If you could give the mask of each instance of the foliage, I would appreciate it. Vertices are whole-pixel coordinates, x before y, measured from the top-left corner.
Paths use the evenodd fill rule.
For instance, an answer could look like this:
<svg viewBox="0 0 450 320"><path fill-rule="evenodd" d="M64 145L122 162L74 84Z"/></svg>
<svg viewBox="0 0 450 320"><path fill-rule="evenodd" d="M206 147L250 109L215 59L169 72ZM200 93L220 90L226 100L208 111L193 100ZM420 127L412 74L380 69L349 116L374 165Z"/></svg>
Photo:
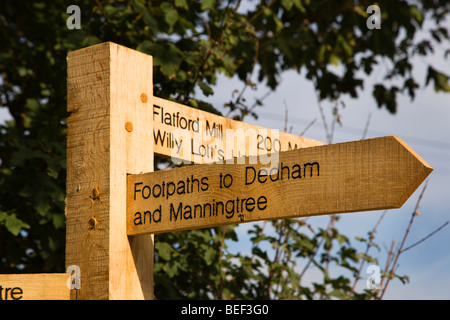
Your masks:
<svg viewBox="0 0 450 320"><path fill-rule="evenodd" d="M0 109L8 111L12 119L0 126L0 272L62 272L64 267L65 225L64 220L66 125L66 56L68 51L107 41L111 41L153 55L155 64L154 77L154 94L160 97L171 99L211 112L219 113L213 105L197 98L200 91L207 97L214 93L219 74L238 78L243 84L243 89L223 103L235 118L242 119L249 114L256 116L254 106L262 105L262 98L250 105L242 96L243 90L264 83L274 91L283 71L293 69L303 73L314 85L321 99L338 100L343 94L356 98L367 77L371 76L381 63L385 66L384 78L372 88L374 98L380 107L395 113L397 109L397 96L403 92L413 98L419 88L430 85L437 91L449 92L449 78L430 64L423 85L415 76L411 60L416 56L427 57L438 46L448 45L449 33L443 25L450 6L446 0L426 1L378 1L382 16L381 29L368 29L366 8L373 3L366 1L283 0L279 1L206 1L76 0L69 2L81 8L81 29L70 30L66 26L68 2L60 0L15 1L3 0L0 13ZM155 273L157 298L284 298L370 298L371 292L355 293L350 284L350 278L358 279L358 262L373 259L358 252L347 238L331 227L308 234L308 224L301 220L286 220L269 223L275 235L266 235L260 225L251 228L251 254L231 253L227 248L227 242L239 240L234 227L205 229L157 236ZM298 272L298 258L317 267L324 274L324 282L302 287L303 274ZM327 267L331 262L351 272L349 277L333 277ZM431 37L417 38L426 22L431 23L426 31ZM255 73L259 83L250 81ZM270 249L261 249L265 243Z"/></svg>

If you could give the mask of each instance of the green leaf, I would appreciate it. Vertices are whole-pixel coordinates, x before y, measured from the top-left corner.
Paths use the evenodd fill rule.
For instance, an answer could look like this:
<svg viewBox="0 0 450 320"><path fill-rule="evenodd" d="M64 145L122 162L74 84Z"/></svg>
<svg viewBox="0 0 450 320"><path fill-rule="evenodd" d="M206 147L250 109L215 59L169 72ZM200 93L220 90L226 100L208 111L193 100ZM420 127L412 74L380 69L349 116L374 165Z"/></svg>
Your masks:
<svg viewBox="0 0 450 320"><path fill-rule="evenodd" d="M303 13L305 13L306 10L302 4L302 0L295 0L293 1L295 6Z"/></svg>
<svg viewBox="0 0 450 320"><path fill-rule="evenodd" d="M338 35L337 41L340 45L344 52L347 57L349 57L353 56L353 49L352 47L344 37L340 35Z"/></svg>
<svg viewBox="0 0 450 320"><path fill-rule="evenodd" d="M47 172L48 175L53 178L56 179L58 178L58 170L56 168L48 167Z"/></svg>
<svg viewBox="0 0 450 320"><path fill-rule="evenodd" d="M450 90L449 77L439 72L436 75L436 79L435 90L438 91L450 92Z"/></svg>
<svg viewBox="0 0 450 320"><path fill-rule="evenodd" d="M41 216L45 217L50 209L50 203L45 199L44 198L40 197L35 205L35 209Z"/></svg>
<svg viewBox="0 0 450 320"><path fill-rule="evenodd" d="M215 261L216 251L214 248L210 247L205 251L204 258L204 259L206 263L208 266L210 265Z"/></svg>
<svg viewBox="0 0 450 320"><path fill-rule="evenodd" d="M201 1L201 10L214 10L216 4L216 0L205 0Z"/></svg>
<svg viewBox="0 0 450 320"><path fill-rule="evenodd" d="M188 9L188 5L187 0L175 0L175 6L178 7L184 8L186 10Z"/></svg>
<svg viewBox="0 0 450 320"><path fill-rule="evenodd" d="M348 294L344 293L343 291L338 289L333 289L335 290L331 291L329 295L337 298L341 300L348 299Z"/></svg>
<svg viewBox="0 0 450 320"><path fill-rule="evenodd" d="M433 67L429 66L426 81L426 85L428 85L430 81L434 81L434 88L436 92L442 91L445 92L450 92L450 90L449 77L438 71L433 68Z"/></svg>
<svg viewBox="0 0 450 320"><path fill-rule="evenodd" d="M236 66L232 59L227 55L223 57L224 69L223 69L226 76L231 77L233 76L236 70Z"/></svg>
<svg viewBox="0 0 450 320"><path fill-rule="evenodd" d="M324 62L325 55L326 49L326 45L324 44L322 44L319 49L318 55L317 56L317 60L320 62Z"/></svg>
<svg viewBox="0 0 450 320"><path fill-rule="evenodd" d="M155 248L157 249L159 257L160 257L165 260L170 260L171 258L171 254L172 248L168 243L162 242L156 242L155 244Z"/></svg>
<svg viewBox="0 0 450 320"><path fill-rule="evenodd" d="M48 245L51 251L53 252L57 251L58 247L58 246L54 239L50 237L48 239Z"/></svg>
<svg viewBox="0 0 450 320"><path fill-rule="evenodd" d="M373 94L377 102L379 108L381 108L384 104L388 110L392 113L395 113L396 111L397 104L396 99L396 93L398 92L398 88L394 87L390 89L386 89L383 85L377 83L374 87Z"/></svg>
<svg viewBox="0 0 450 320"><path fill-rule="evenodd" d="M410 282L409 278L406 274L405 276L397 276L398 278L402 283L402 284L406 284Z"/></svg>
<svg viewBox="0 0 450 320"><path fill-rule="evenodd" d="M37 100L35 99L27 99L26 104L27 108L31 111L37 111L38 107L39 109L39 104Z"/></svg>
<svg viewBox="0 0 450 320"><path fill-rule="evenodd" d="M331 55L330 53L329 62L330 63L334 65L334 66L338 66L339 65L339 61L340 61L338 57L337 55L336 57L336 55L332 53Z"/></svg>
<svg viewBox="0 0 450 320"><path fill-rule="evenodd" d="M281 3L283 7L287 10L290 10L294 4L294 1L292 0L282 0Z"/></svg>
<svg viewBox="0 0 450 320"><path fill-rule="evenodd" d="M170 43L165 46L152 42L149 40L145 40L137 46L137 50L148 54L152 55L154 59L154 66L161 66L161 71L169 78L174 77L179 68L181 63L183 60L182 58L183 54L174 44Z"/></svg>
<svg viewBox="0 0 450 320"><path fill-rule="evenodd" d="M422 24L423 20L423 15L422 10L417 7L418 6L413 5L410 9L411 15L419 24L420 25Z"/></svg>
<svg viewBox="0 0 450 320"><path fill-rule="evenodd" d="M52 218L54 227L57 229L60 229L65 227L65 215L63 214L53 214Z"/></svg>
<svg viewBox="0 0 450 320"><path fill-rule="evenodd" d="M164 2L161 5L161 9L162 9L164 13L164 17L167 24L172 28L177 21L178 19L178 13L173 7L170 3Z"/></svg>
<svg viewBox="0 0 450 320"><path fill-rule="evenodd" d="M4 222L6 228L9 232L15 236L17 236L22 229L29 229L30 227L29 225L16 217L16 214L12 214L6 215Z"/></svg>
<svg viewBox="0 0 450 320"><path fill-rule="evenodd" d="M209 85L202 81L201 82L200 80L198 84L200 88L205 96L209 96L213 94L214 93L212 89Z"/></svg>
<svg viewBox="0 0 450 320"><path fill-rule="evenodd" d="M172 278L178 274L178 269L179 263L176 262L172 260L165 264L165 268L164 269L167 274L170 278Z"/></svg>
<svg viewBox="0 0 450 320"><path fill-rule="evenodd" d="M273 15L272 10L268 7L264 7L263 10L263 14L267 17L269 17Z"/></svg>

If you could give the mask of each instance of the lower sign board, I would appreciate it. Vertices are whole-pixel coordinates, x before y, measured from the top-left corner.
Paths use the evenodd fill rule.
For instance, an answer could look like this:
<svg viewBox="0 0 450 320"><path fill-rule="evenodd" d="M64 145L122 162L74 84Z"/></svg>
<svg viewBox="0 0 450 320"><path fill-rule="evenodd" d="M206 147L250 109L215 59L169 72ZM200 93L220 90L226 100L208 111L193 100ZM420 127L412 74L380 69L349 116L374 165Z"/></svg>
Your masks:
<svg viewBox="0 0 450 320"><path fill-rule="evenodd" d="M56 274L4 274L0 275L0 300L70 300L70 289L67 283L71 275L68 273L58 273Z"/></svg>
<svg viewBox="0 0 450 320"><path fill-rule="evenodd" d="M168 232L263 220L302 217L316 215L398 208L402 205L431 172L433 169L399 138L395 137L377 138L280 152L276 163L262 164L253 158L242 158L242 163L230 164L193 165L169 170L127 176L127 235Z"/></svg>

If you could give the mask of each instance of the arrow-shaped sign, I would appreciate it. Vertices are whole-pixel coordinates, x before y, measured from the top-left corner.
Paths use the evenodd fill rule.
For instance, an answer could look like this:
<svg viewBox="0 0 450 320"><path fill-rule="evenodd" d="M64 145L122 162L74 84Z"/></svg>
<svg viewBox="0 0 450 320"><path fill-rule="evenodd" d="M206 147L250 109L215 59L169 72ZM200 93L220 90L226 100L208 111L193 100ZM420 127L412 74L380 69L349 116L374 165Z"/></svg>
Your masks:
<svg viewBox="0 0 450 320"><path fill-rule="evenodd" d="M252 158L245 158L245 163L234 164L193 165L169 170L128 176L127 195L127 235L167 232L216 226L262 220L302 217L316 215L398 208L402 205L430 173L433 169L398 137L383 137L337 144L306 148L279 153L278 162L264 165Z"/></svg>

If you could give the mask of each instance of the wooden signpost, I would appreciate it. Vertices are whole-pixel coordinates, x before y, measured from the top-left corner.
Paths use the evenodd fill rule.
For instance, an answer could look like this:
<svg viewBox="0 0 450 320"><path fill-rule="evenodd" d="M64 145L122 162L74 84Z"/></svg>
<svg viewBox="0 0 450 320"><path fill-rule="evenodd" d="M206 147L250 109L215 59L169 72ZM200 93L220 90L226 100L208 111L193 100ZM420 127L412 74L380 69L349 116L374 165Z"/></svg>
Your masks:
<svg viewBox="0 0 450 320"><path fill-rule="evenodd" d="M425 162L401 140L393 136L289 151L279 153L279 162L270 166L259 163L251 164L248 158L245 164L198 165L151 173L128 176L127 197L127 234L131 236L150 233L169 232L262 220L301 217L315 215L385 209L399 208L430 173L433 169Z"/></svg>
<svg viewBox="0 0 450 320"><path fill-rule="evenodd" d="M153 64L151 56L108 42L69 53L67 59L67 125L66 244L66 268L76 267L79 272L80 285L69 291L71 299L153 299L153 250L154 234L253 221L400 207L433 169L397 137L387 137L330 145L317 141L228 119L153 96ZM0 276L0 299L51 299L68 298L68 274ZM153 172L154 154L160 154L189 165L177 169Z"/></svg>
<svg viewBox="0 0 450 320"><path fill-rule="evenodd" d="M158 153L183 160L200 163L220 161L219 155L227 151L234 156L263 155L269 148L268 140L278 139L279 145L269 147L283 149L322 145L319 141L277 133L266 129L259 132L257 126L248 126L252 134L245 132L234 134L230 140L237 141L243 135L256 148L249 148L243 143L229 143L228 147L220 146L219 141L227 141L227 129L238 129L248 125L226 119L165 100L154 97L152 75L153 65L151 56L108 42L69 53L67 60L68 112L66 210L66 266L75 265L81 269L81 288L72 290L71 299L153 299L153 234L128 238L126 221L127 175L153 172L153 155ZM251 141L251 137L257 138L259 133L265 144L265 150L258 147L257 140ZM196 150L186 147L190 137L194 137ZM183 156L179 151L180 142L183 147Z"/></svg>

